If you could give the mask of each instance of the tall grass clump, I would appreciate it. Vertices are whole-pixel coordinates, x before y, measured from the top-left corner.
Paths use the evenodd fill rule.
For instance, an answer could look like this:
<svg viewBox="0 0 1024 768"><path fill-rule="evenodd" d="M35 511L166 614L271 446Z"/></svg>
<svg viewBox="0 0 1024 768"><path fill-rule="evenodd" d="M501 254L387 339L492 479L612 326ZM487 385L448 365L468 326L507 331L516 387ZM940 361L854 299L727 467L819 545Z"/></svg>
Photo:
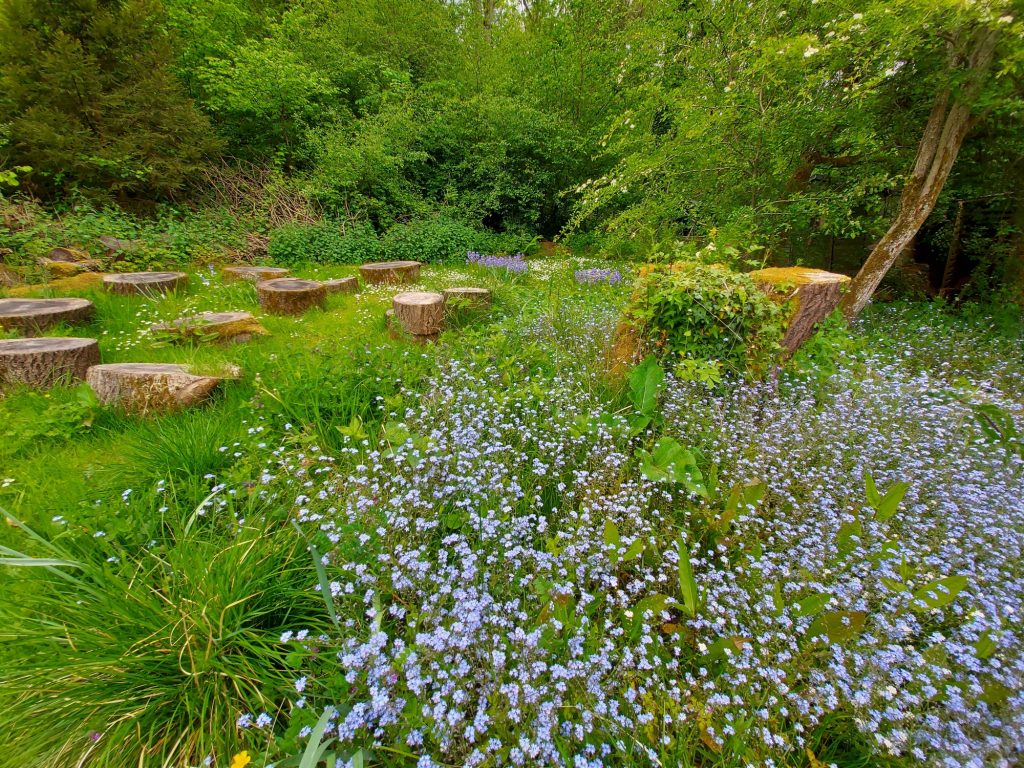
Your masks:
<svg viewBox="0 0 1024 768"><path fill-rule="evenodd" d="M290 531L265 522L244 523L191 519L172 522L164 539L138 551L122 551L102 537L44 539L25 527L24 548L3 550L5 600L0 603L0 704L7 724L0 766L34 766L222 765L248 741L235 727L237 712L249 709L276 712L290 683L278 639L283 627L318 627L324 614L322 600L308 589L313 567L302 542Z"/></svg>

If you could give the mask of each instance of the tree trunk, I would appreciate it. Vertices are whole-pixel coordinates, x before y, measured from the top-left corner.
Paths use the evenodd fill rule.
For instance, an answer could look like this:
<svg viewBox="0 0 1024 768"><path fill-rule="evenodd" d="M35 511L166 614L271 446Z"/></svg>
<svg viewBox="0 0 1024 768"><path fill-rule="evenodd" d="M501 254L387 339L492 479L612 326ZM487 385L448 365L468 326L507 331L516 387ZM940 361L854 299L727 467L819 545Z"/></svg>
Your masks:
<svg viewBox="0 0 1024 768"><path fill-rule="evenodd" d="M932 211L953 166L964 139L972 126L970 103L981 86L993 60L998 33L993 30L982 30L976 37L966 64L967 78L963 100L954 99L949 90L943 90L937 95L922 137L913 169L902 193L899 211L890 228L876 245L856 276L840 305L845 316L851 320L866 306L883 278L915 236Z"/></svg>
<svg viewBox="0 0 1024 768"><path fill-rule="evenodd" d="M959 256L963 225L965 202L960 199L954 225L940 288L939 297L948 298L951 294L955 277L957 261Z"/></svg>

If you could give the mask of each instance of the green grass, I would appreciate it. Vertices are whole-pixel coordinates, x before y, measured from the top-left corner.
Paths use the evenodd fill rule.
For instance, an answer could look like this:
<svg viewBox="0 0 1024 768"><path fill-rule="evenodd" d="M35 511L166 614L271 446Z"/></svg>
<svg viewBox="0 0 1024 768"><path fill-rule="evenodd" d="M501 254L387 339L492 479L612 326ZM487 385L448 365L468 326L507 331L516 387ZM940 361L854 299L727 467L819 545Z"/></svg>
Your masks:
<svg viewBox="0 0 1024 768"><path fill-rule="evenodd" d="M13 557L52 558L76 563L69 567L20 567L0 569L0 708L6 728L0 766L57 766L200 765L207 756L224 766L237 749L265 751L268 745L234 726L240 712L260 710L278 716L294 676L278 640L282 628L306 626L315 631L329 621L323 602L311 588L317 579L310 554L288 524L290 500L263 496L255 480L274 467L271 451L277 446L302 447L344 457L347 435L362 429L374 436L385 412L423 394L421 384L447 350L479 347L505 365L551 375L580 357L569 350L561 363L536 354L502 329L523 325L544 311L558 316L561 293L578 293L566 263L556 279L525 281L477 268L426 268L416 290L480 284L495 291L494 308L483 316L467 316L433 348L388 336L382 316L398 286L367 287L359 295L331 295L326 308L297 317L262 316L252 284L224 282L204 271L192 273L188 292L154 297L111 296L95 286L60 294L89 297L96 305L96 321L83 327L50 329L49 335L78 335L99 338L103 362L175 362L199 372L216 372L233 363L244 372L201 407L163 416L131 417L99 405L86 385L58 387L45 394L17 388L0 401L0 506L27 527L0 525L0 543ZM207 310L238 310L256 313L270 333L244 344L166 344L149 332L151 324ZM350 267L294 269L296 276L324 279L355 273ZM53 293L42 286L33 295Z"/></svg>

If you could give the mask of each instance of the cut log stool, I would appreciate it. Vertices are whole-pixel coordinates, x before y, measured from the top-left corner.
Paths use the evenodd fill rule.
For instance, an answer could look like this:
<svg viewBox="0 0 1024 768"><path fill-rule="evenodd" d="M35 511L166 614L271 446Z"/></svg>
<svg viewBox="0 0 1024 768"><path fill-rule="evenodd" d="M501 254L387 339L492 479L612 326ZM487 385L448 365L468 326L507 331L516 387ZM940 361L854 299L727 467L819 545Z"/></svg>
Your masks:
<svg viewBox="0 0 1024 768"><path fill-rule="evenodd" d="M275 314L301 314L314 307L323 308L326 298L327 289L319 282L294 278L281 278L259 282L256 286L260 305L266 311Z"/></svg>
<svg viewBox="0 0 1024 768"><path fill-rule="evenodd" d="M443 289L443 293L446 309L455 309L484 310L491 306L492 299L491 290L475 287L455 287Z"/></svg>
<svg viewBox="0 0 1024 768"><path fill-rule="evenodd" d="M70 338L48 337L44 338L0 340L0 386L19 383L38 388L48 388L63 381L77 380L85 377L88 369L100 362L100 354L97 340L87 338Z"/></svg>
<svg viewBox="0 0 1024 768"><path fill-rule="evenodd" d="M51 299L12 298L0 300L0 328L18 331L27 335L36 333L61 323L72 325L88 322L94 316L94 306L92 302L82 298L55 298Z"/></svg>
<svg viewBox="0 0 1024 768"><path fill-rule="evenodd" d="M845 287L851 280L847 276L822 270L797 267L783 268L768 268L749 273L757 285L777 301L788 306L789 316L785 333L781 345L788 357L813 335L817 323L823 320L837 307Z"/></svg>
<svg viewBox="0 0 1024 768"><path fill-rule="evenodd" d="M416 261L391 261L365 264L360 267L360 273L365 283L370 284L400 284L416 282L419 277L421 263Z"/></svg>
<svg viewBox="0 0 1024 768"><path fill-rule="evenodd" d="M278 278L282 278L288 275L289 270L284 268L263 266L229 266L223 268L221 272L224 279L229 281L246 280L253 282L259 282Z"/></svg>
<svg viewBox="0 0 1024 768"><path fill-rule="evenodd" d="M340 293L355 293L358 289L358 279L355 277L345 277L343 278L333 279L322 282L329 294Z"/></svg>
<svg viewBox="0 0 1024 768"><path fill-rule="evenodd" d="M222 377L193 375L183 366L172 364L125 363L96 365L89 368L86 377L88 383L103 404L116 405L131 413L168 412L180 410L200 403L222 382Z"/></svg>
<svg viewBox="0 0 1024 768"><path fill-rule="evenodd" d="M110 292L123 295L165 293L185 288L189 278L185 272L137 272L131 273L110 274L103 277L104 287Z"/></svg>
<svg viewBox="0 0 1024 768"><path fill-rule="evenodd" d="M169 323L151 325L152 332L172 335L176 340L183 341L196 338L208 338L220 342L247 342L255 336L268 334L266 330L253 315L247 312L208 312L181 318Z"/></svg>
<svg viewBox="0 0 1024 768"><path fill-rule="evenodd" d="M406 292L396 295L393 299L394 317L405 331L420 340L434 339L442 329L444 321L444 297L441 293L425 292Z"/></svg>

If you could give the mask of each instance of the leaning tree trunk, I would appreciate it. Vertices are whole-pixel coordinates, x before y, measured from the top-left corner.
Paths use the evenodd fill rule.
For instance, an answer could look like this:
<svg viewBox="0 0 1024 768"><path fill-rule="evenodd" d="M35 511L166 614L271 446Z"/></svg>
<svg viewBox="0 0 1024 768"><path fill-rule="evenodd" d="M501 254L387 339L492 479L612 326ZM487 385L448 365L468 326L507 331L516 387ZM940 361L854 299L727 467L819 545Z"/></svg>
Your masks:
<svg viewBox="0 0 1024 768"><path fill-rule="evenodd" d="M984 30L977 35L967 61L967 83L963 90L964 99L955 99L949 90L943 90L937 96L920 142L914 166L902 193L898 214L887 232L876 245L856 276L839 306L848 320L858 315L871 298L881 281L931 213L953 166L964 139L972 126L971 102L978 92L991 65L997 40L997 33L993 30Z"/></svg>

